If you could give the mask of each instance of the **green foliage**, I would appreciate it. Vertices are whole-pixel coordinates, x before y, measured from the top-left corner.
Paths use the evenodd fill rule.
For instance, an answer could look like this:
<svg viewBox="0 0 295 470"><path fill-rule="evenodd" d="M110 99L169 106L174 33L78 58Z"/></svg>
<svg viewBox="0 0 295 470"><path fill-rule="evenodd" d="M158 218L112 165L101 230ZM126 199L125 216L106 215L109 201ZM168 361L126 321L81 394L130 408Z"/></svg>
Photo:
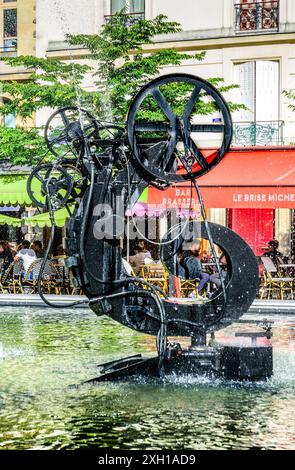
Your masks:
<svg viewBox="0 0 295 470"><path fill-rule="evenodd" d="M66 64L58 60L50 60L28 56L22 56L13 58L1 58L12 67L21 66L30 72L26 81L22 81L2 82L2 93L9 95L12 99L3 103L0 107L0 111L3 115L12 113L16 113L21 117L25 119L31 117L34 112L44 107L48 107L53 109L63 106L72 105L76 103L76 86L80 88L82 80L86 72L90 70L89 66L75 64L74 69L72 64Z"/></svg>
<svg viewBox="0 0 295 470"><path fill-rule="evenodd" d="M21 118L24 123L38 110L47 107L54 109L64 106L76 105L76 91L78 90L82 97L87 94L80 87L85 74L91 69L87 66L76 64L67 64L58 60L50 60L28 56L19 57L1 59L13 67L23 67L29 71L27 81L20 81L2 82L2 93L11 98L0 104L0 112L3 116L14 112ZM34 164L46 154L48 150L44 141L43 130L35 128L28 130L24 128L8 129L0 128L0 159L7 159L16 164Z"/></svg>
<svg viewBox="0 0 295 470"><path fill-rule="evenodd" d="M178 23L169 21L163 14L152 20L139 20L134 22L132 16L127 15L122 11L112 17L108 23L103 26L99 34L69 36L68 40L71 45L77 45L89 50L89 57L95 63L95 67L84 65L68 63L58 60L23 56L12 58L0 58L12 67L24 67L28 73L27 81L2 82L2 93L12 98L0 105L0 112L3 116L14 112L24 120L32 117L33 113L45 107L53 110L61 106L77 105L77 93L80 98L82 106L90 110L100 119L112 119L115 123L124 122L132 98L144 84L154 77L159 75L164 66L179 66L185 61L200 61L204 59L205 53L190 54L176 51L172 49L159 48L155 51L151 46L155 41L154 36L175 33L182 29ZM7 158L16 163L31 163L37 157L44 153L44 145L37 129L29 131L18 129L0 129L0 158ZM174 109L179 111L189 91L185 85L176 92L172 85L165 90ZM149 99L141 117L151 120L162 119L161 112L155 102ZM215 107L201 95L197 105L197 112L201 114L210 114ZM96 90L92 92L83 90L82 83L86 73L92 73L96 82ZM214 78L210 80L223 94L231 90L235 85L224 85L222 78ZM240 109L241 105L229 103L231 110Z"/></svg>
<svg viewBox="0 0 295 470"><path fill-rule="evenodd" d="M0 127L0 161L8 159L15 164L19 165L26 164L30 164L34 165L41 158L46 154L47 150L43 137L37 129L28 130L19 128L15 129L9 129Z"/></svg>
<svg viewBox="0 0 295 470"><path fill-rule="evenodd" d="M97 79L96 83L98 94L96 101L96 112L103 119L108 111L108 118L124 122L132 99L142 86L159 74L164 66L179 66L185 61L201 61L206 56L204 52L193 54L178 52L173 49L164 49L152 50L149 46L155 42L154 37L161 34L169 34L181 31L180 25L175 22L169 22L164 15L160 15L153 20L139 20L132 23L132 16L126 14L122 11L113 16L107 24L103 26L99 35L83 35L69 36L68 40L72 45L81 46L90 51L90 57L95 58L97 62L97 68L95 72ZM147 104L143 114L145 119L156 120L161 118L161 112L153 100L147 100ZM168 93L171 105L177 110L178 105L188 94L187 88L178 86L177 93L171 88L173 92ZM233 89L235 85L223 86L223 78L211 78L211 83L224 93ZM202 114L208 114L212 112L212 105L201 99L198 104L198 111ZM232 112L245 106L232 103L228 103Z"/></svg>
<svg viewBox="0 0 295 470"><path fill-rule="evenodd" d="M112 70L115 70L115 60L124 58L128 63L130 60L130 51L142 52L144 45L152 44L154 36L161 34L167 34L181 31L181 25L175 22L169 22L164 15L159 15L153 20L147 20L143 19L133 22L132 16L126 14L122 11L112 16L110 20L103 26L99 35L77 35L69 37L70 43L76 45L82 45L89 49L91 56L99 61L99 70L101 77L108 78Z"/></svg>
<svg viewBox="0 0 295 470"><path fill-rule="evenodd" d="M295 111L295 90L284 90L283 93L283 95L287 97L291 101L288 105L289 108L293 111Z"/></svg>

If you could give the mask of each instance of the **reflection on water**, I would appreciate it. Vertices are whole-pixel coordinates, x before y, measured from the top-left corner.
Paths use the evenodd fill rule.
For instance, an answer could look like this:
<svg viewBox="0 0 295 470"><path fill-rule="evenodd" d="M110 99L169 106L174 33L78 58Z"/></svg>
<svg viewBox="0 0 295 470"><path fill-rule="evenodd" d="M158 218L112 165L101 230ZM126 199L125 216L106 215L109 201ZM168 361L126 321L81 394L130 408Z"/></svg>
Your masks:
<svg viewBox="0 0 295 470"><path fill-rule="evenodd" d="M274 360L275 371L273 379L269 383L247 384L226 383L219 381L210 381L203 378L168 377L165 384L103 384L73 388L67 386L96 376L96 364L118 357L139 352L150 352L154 350L154 340L122 327L107 318L97 318L86 309L70 311L55 311L47 309L3 308L0 313L0 449L55 449L98 448L105 447L123 449L238 449L242 448L295 449L295 425L294 421L295 403L295 344L294 339L295 317L274 315ZM226 330L228 335L232 335L236 328L231 327Z"/></svg>

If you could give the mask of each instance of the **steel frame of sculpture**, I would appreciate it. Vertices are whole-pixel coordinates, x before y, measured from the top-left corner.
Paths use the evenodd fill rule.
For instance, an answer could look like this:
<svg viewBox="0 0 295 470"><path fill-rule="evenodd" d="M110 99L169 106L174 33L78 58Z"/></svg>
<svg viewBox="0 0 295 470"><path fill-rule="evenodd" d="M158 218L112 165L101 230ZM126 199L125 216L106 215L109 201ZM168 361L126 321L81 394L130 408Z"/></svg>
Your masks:
<svg viewBox="0 0 295 470"><path fill-rule="evenodd" d="M66 107L58 110L50 118L45 129L45 139L51 153L56 157L54 162L39 165L32 173L28 181L28 191L35 205L49 209L52 222L52 235L47 251L48 256L54 236L54 210L73 205L67 230L67 263L76 286L80 287L89 300L89 307L98 315L108 315L125 326L140 332L156 336L158 356L154 358L131 357L104 365L101 376L95 380L122 379L138 373L161 376L170 371L190 373L212 373L240 379L268 378L272 372L272 348L211 348L206 345L206 333L221 329L237 321L248 309L254 300L258 286L258 267L256 257L248 245L235 233L226 227L208 222L197 179L215 167L226 154L232 140L232 120L227 104L219 92L209 83L198 77L186 74L172 74L157 78L141 89L131 103L125 127L98 121L89 112L77 107ZM150 185L163 189L183 181L190 181L199 199L204 222L187 221L170 229L161 242L161 259L171 276L177 276L177 256L184 242L200 237L209 241L222 285L207 302L184 301L166 296L160 289L140 278L127 275L122 262L121 237L116 230L120 208L126 210L134 205L143 190ZM205 95L212 104L212 109L219 112L220 118L211 123L196 122L199 100ZM205 155L197 145L193 135L207 133L220 135L220 146ZM187 101L178 113L169 102L169 97L178 87L187 87ZM159 107L162 119L149 122L144 119L144 108L151 105ZM184 336L193 338L190 349L184 349L177 343L170 344L167 336ZM225 281L222 277L215 246L220 248L227 260L228 275ZM106 221L111 221L112 233L104 232ZM34 191L34 180L38 180L42 193ZM54 307L43 295L40 282L40 294L46 303ZM270 327L265 325L265 334L270 336ZM253 350L257 360L253 362Z"/></svg>

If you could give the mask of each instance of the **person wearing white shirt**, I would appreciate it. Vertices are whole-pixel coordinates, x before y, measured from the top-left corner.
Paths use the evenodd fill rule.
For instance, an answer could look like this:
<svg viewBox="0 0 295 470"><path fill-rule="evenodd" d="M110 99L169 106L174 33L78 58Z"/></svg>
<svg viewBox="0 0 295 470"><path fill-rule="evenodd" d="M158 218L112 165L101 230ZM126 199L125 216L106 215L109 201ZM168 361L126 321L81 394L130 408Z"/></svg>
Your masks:
<svg viewBox="0 0 295 470"><path fill-rule="evenodd" d="M15 258L15 260L17 260L21 259L23 262L23 268L26 273L29 269L31 265L37 258L36 254L34 250L30 249L30 244L31 243L26 240L22 243L22 248L17 254Z"/></svg>

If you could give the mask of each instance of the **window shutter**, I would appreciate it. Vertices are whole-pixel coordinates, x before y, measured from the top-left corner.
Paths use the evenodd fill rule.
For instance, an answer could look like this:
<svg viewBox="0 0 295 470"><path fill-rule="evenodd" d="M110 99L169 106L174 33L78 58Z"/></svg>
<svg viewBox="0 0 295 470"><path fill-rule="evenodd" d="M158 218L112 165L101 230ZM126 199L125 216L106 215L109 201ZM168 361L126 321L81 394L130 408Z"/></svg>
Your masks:
<svg viewBox="0 0 295 470"><path fill-rule="evenodd" d="M275 121L279 120L279 61L265 61L256 61L256 121Z"/></svg>
<svg viewBox="0 0 295 470"><path fill-rule="evenodd" d="M255 86L255 62L246 62L244 63L234 65L234 83L239 85L239 87L236 91L235 95L236 103L243 104L249 109L245 110L241 110L235 113L234 120L238 122L241 121L255 121L255 92L254 94Z"/></svg>

